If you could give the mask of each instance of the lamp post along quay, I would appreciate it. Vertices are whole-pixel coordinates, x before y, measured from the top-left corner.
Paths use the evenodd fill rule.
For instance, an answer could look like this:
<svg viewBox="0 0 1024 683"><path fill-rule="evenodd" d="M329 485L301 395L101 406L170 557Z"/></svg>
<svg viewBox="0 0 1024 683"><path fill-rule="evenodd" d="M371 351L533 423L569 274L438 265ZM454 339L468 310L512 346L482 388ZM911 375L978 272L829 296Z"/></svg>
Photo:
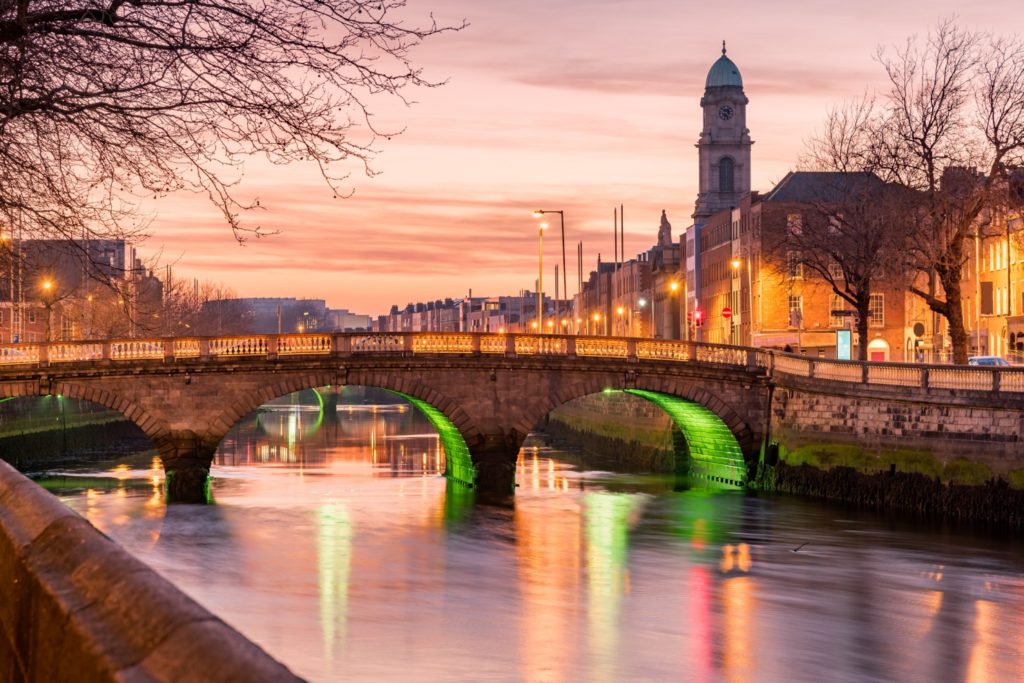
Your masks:
<svg viewBox="0 0 1024 683"><path fill-rule="evenodd" d="M546 214L558 214L560 221L560 229L562 264L561 268L562 274L562 296L568 298L567 279L565 238L564 221L564 210L548 210L538 209L533 212L534 218L539 218ZM560 320L562 317L559 303L556 296L555 306L556 320Z"/></svg>

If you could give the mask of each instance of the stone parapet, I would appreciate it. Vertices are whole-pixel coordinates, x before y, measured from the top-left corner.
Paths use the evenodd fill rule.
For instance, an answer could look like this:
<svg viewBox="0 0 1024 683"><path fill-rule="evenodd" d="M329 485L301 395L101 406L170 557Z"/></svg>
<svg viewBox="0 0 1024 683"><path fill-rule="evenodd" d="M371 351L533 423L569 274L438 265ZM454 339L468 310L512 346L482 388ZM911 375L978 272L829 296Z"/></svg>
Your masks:
<svg viewBox="0 0 1024 683"><path fill-rule="evenodd" d="M288 669L90 525L87 521L5 463L0 461L0 680L86 683L96 681L299 681Z"/></svg>

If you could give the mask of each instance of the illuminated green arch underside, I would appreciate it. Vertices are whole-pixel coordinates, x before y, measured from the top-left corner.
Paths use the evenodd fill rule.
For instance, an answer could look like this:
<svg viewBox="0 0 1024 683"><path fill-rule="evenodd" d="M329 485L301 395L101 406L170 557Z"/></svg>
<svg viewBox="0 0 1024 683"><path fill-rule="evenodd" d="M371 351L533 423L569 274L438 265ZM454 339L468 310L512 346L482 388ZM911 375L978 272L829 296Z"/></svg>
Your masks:
<svg viewBox="0 0 1024 683"><path fill-rule="evenodd" d="M669 415L685 439L687 472L691 476L701 478L717 484L744 486L747 478L747 470L742 450L728 426L714 413L698 403L666 394L644 390L628 389L624 392L634 395L654 403Z"/></svg>
<svg viewBox="0 0 1024 683"><path fill-rule="evenodd" d="M408 401L421 412L422 412L438 432L441 444L445 453L445 476L466 486L473 487L476 481L477 471L472 462L468 446L459 430L444 413L425 401L397 391L388 390Z"/></svg>

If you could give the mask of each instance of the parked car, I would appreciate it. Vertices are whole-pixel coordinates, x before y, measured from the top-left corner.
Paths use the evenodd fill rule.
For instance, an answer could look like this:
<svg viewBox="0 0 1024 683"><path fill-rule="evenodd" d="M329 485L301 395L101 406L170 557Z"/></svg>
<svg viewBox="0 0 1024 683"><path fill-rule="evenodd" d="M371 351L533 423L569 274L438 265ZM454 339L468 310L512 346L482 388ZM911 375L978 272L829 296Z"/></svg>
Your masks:
<svg viewBox="0 0 1024 683"><path fill-rule="evenodd" d="M968 358L968 364L974 366L997 366L1002 367L1011 365L1008 361L1001 357L997 356L975 356Z"/></svg>

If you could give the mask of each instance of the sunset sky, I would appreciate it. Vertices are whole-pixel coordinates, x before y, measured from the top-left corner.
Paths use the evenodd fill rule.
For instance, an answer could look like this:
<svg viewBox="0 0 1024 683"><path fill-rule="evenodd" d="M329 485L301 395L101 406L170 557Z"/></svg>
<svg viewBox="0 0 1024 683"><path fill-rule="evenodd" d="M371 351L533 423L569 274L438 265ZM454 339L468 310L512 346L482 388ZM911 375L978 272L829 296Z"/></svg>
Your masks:
<svg viewBox="0 0 1024 683"><path fill-rule="evenodd" d="M726 39L730 56L740 68L749 102L747 119L753 140L753 188L766 191L796 164L804 143L833 104L885 85L874 55L879 45L893 45L955 14L964 26L1006 33L1024 33L1024 14L1018 0L912 0L888 1L774 0L766 2L701 3L679 0L410 0L410 15L432 10L440 22L470 21L463 32L439 36L413 54L429 78L449 81L443 88L408 93L418 104L408 109L383 101L376 108L382 125L407 130L380 145L373 179L353 165L352 198L336 200L312 167L249 164L238 194L258 198L263 210L245 215L244 221L280 233L239 247L212 205L195 195L166 197L152 208L151 237L139 251L174 263L175 274L223 283L242 296L295 296L327 299L329 306L377 315L396 304L458 296L512 294L533 286L538 272L535 208L565 209L570 291L575 293L575 243L584 241L584 274L594 267L598 253L612 259L612 207L625 204L627 255L654 244L661 209L667 210L676 237L689 223L696 192L696 142L700 128L699 102L706 74ZM545 290L553 294L553 265L561 258L556 229L545 240Z"/></svg>

